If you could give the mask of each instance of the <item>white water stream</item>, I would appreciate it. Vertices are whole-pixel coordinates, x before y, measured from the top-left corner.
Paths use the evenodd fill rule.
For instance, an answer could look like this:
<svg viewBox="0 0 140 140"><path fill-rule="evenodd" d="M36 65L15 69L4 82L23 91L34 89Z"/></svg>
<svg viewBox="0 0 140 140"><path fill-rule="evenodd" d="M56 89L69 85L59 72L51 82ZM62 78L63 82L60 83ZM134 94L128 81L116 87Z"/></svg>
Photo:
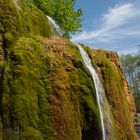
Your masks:
<svg viewBox="0 0 140 140"><path fill-rule="evenodd" d="M97 74L91 63L91 61L88 55L80 45L78 45L79 47L79 49L85 64L90 73L91 73L95 86L96 93L97 99L99 110L101 122L102 132L103 140L106 140L106 134L105 130L104 119L103 119L104 117L103 110L101 106L103 106L100 104L104 104L101 102L103 102L102 95L106 94L104 93L104 89L102 87L101 83Z"/></svg>
<svg viewBox="0 0 140 140"><path fill-rule="evenodd" d="M19 10L21 10L20 6L18 4L18 0L13 0L14 3Z"/></svg>
<svg viewBox="0 0 140 140"><path fill-rule="evenodd" d="M53 29L54 29L57 34L62 35L62 30L61 29L57 24L54 19L49 16L47 16L48 19Z"/></svg>
<svg viewBox="0 0 140 140"><path fill-rule="evenodd" d="M98 76L94 68L91 63L91 61L88 55L80 45L78 45L79 47L80 52L86 66L89 71L90 72L93 79L94 84L95 86L97 101L99 109L101 123L102 135L102 140L115 140L114 132L112 131L113 125L112 120L113 122L113 117L112 113L110 109L110 106L107 100L103 86L103 85ZM60 35L62 35L62 31L55 21L51 17L47 16L48 19L53 29Z"/></svg>

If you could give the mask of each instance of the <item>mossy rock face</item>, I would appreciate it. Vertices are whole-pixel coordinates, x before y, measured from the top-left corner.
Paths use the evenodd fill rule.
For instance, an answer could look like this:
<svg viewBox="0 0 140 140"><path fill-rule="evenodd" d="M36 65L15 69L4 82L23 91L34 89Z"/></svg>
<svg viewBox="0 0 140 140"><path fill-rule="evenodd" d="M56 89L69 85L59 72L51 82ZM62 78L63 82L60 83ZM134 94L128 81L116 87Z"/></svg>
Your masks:
<svg viewBox="0 0 140 140"><path fill-rule="evenodd" d="M78 47L63 38L55 36L49 38L45 38L40 36L35 36L33 37L20 37L14 45L10 48L8 48L5 59L3 48L1 55L2 59L1 60L2 67L1 76L1 98L0 102L1 112L1 119L0 132L2 140L12 140L16 139L31 140L90 140L101 140L101 134L100 119L95 90L91 76L85 67L81 56ZM130 110L125 95L125 86L122 80L124 80L123 74L118 63L114 63L114 59L119 59L115 56L107 57L106 52L98 51L93 52L91 49L87 48L87 50L96 68L104 85L106 91L106 95L112 111L115 122L114 123L114 130L116 134L115 139L137 140L132 124L132 119L130 116ZM126 123L128 124L126 128Z"/></svg>
<svg viewBox="0 0 140 140"><path fill-rule="evenodd" d="M100 119L96 96L95 88L90 74L85 66L77 46L65 39L57 36L50 36L53 34L46 15L27 0L0 0L0 140L94 140L100 140L102 139ZM117 140L136 140L135 133L132 124L132 117L130 117L131 112L125 96L127 90L124 76L118 64L113 61L117 59L117 56L111 55L107 55L108 53L104 51L97 51L93 52L91 49L87 48L88 53L92 59L93 64L97 70L104 85L106 91L106 95L111 107L115 122L114 124L114 128Z"/></svg>
<svg viewBox="0 0 140 140"><path fill-rule="evenodd" d="M106 96L111 108L112 114L113 112L113 117L115 121L113 130L114 129L116 134L116 138L114 139L121 140L119 139L128 140L135 140L137 139L134 128L133 124L135 109L134 98L133 100L132 94L128 86L128 84L124 76L124 74L121 68L121 67L118 55L116 53L102 50L95 50L88 48L86 48L87 51L92 60L93 65L96 69L101 79L104 86L106 92Z"/></svg>
<svg viewBox="0 0 140 140"><path fill-rule="evenodd" d="M46 38L34 36L34 38L24 37L19 38L17 42L7 51L6 56L5 63L3 68L1 90L2 97L1 98L1 135L3 140L21 139L32 140L75 140L87 139L92 140L93 137L98 140L101 140L101 135L100 120L97 102L96 101L96 96L92 79L90 75L86 70L83 63L78 47L72 44L68 41L62 38L54 36L50 38Z"/></svg>
<svg viewBox="0 0 140 140"><path fill-rule="evenodd" d="M101 138L100 118L94 88L91 77L84 67L83 62L77 47L67 40L58 37L44 38L53 34L47 18L40 10L26 0L0 0L0 83L0 109L1 107L0 116L1 119L0 124L0 138L3 140L57 140L71 140L92 139L93 137L100 140Z"/></svg>
<svg viewBox="0 0 140 140"><path fill-rule="evenodd" d="M25 0L19 1L21 0L0 0L0 31L3 35L5 46L9 47L10 46L21 36L27 36L40 35L48 37L49 36L52 34L52 30L48 20L45 14L36 7Z"/></svg>

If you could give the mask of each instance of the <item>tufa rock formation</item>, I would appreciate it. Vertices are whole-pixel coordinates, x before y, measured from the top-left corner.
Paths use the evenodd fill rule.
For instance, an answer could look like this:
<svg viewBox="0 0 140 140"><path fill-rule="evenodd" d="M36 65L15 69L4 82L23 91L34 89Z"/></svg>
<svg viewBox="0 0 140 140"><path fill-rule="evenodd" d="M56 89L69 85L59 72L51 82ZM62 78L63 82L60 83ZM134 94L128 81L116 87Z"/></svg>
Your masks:
<svg viewBox="0 0 140 140"><path fill-rule="evenodd" d="M99 111L96 99L96 94L93 82L91 76L85 67L81 56L78 47L65 38L54 36L47 18L38 8L24 0L20 1L4 0L0 0L0 140L94 140L102 140ZM109 102L113 116L113 129L115 136L110 140L137 140L133 125L133 118L135 111L134 101L123 73L120 64L118 57L115 53L101 50L93 50L89 48L85 48L92 60L92 62L98 73L104 85L106 92L106 96Z"/></svg>

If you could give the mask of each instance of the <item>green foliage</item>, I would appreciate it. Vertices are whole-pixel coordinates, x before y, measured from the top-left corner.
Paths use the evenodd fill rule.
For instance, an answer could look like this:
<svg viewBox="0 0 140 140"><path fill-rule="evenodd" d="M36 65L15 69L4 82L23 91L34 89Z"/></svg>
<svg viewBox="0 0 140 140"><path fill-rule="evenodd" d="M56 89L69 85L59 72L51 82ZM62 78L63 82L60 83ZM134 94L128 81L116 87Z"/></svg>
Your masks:
<svg viewBox="0 0 140 140"><path fill-rule="evenodd" d="M14 43L14 38L12 34L10 33L12 32L6 32L4 35L5 45L8 46L12 45L13 41Z"/></svg>
<svg viewBox="0 0 140 140"><path fill-rule="evenodd" d="M67 36L76 31L80 26L80 22L81 10L74 10L74 0L70 0L64 1L60 0L48 1L34 1L37 6L33 5L32 1L26 0L18 1L15 3L11 0L0 0L0 93L1 91L0 100L0 140L61 140L76 140L96 138L101 139L101 132L99 112L96 97L93 81L89 73L86 69L79 51L78 47L69 41L61 37L54 36L49 38L43 38L52 35L51 28L45 14L52 16L60 25L65 32L64 35ZM90 56L92 59L97 57L96 61L92 63L98 68L99 64L95 62L100 62L104 68L99 72L103 72L103 76L106 87L108 98L112 107L115 107L114 115L117 123L121 115L122 126L118 125L119 137L120 135L122 140L125 132L130 136L133 132L129 132L129 125L128 129L122 130L119 128L124 128L124 118L128 119L124 112L128 111L124 109L122 112L121 109L127 107L123 101L124 98L121 79L113 64L103 55L94 55L91 50ZM112 101L116 105L112 106ZM37 7L41 9L40 11Z"/></svg>
<svg viewBox="0 0 140 140"><path fill-rule="evenodd" d="M140 64L140 56L136 55L135 56L129 55L124 55L122 56L121 57L121 61L123 69L127 78L132 89L134 94L137 95L139 92L139 88L140 84L139 86L140 79L139 74L140 74L139 70L140 70L139 62Z"/></svg>
<svg viewBox="0 0 140 140"><path fill-rule="evenodd" d="M63 31L63 34L64 36L69 38L71 34L75 33L76 31L80 31L81 23L82 10L81 9L75 10L74 8L75 0L44 0L33 0L33 1L37 7L38 7L46 14L52 17L60 26Z"/></svg>
<svg viewBox="0 0 140 140"><path fill-rule="evenodd" d="M3 92L3 98L2 103L3 115L2 115L5 122L4 124L5 130L9 130L10 128L14 131L7 131L5 132L3 138L7 135L14 135L17 129L19 132L19 136L23 138L28 139L42 140L47 137L49 137L49 132L50 134L51 130L49 123L48 115L49 105L46 98L47 96L47 91L48 83L46 70L45 57L45 51L42 45L31 38L20 38L20 40L14 45L12 49L10 49L9 56L9 60L6 64L6 68L4 73Z"/></svg>
<svg viewBox="0 0 140 140"><path fill-rule="evenodd" d="M106 96L111 108L111 110L113 114L112 122L114 124L112 129L115 135L115 137L117 140L124 139L137 139L135 135L135 132L132 126L132 119L130 113L130 111L127 100L126 99L126 93L127 95L129 91L126 91L127 85L122 70L120 66L119 58L118 57L114 52L110 52L102 50L92 50L88 48L86 48L87 52L89 53L90 57L92 60L93 64L96 68L96 70L100 76L101 79L104 85L105 90L106 92ZM127 128L124 126L126 126L126 122L128 122Z"/></svg>
<svg viewBox="0 0 140 140"><path fill-rule="evenodd" d="M27 129L24 136L26 140L44 140L43 135L37 130L33 128L30 127L28 128Z"/></svg>
<svg viewBox="0 0 140 140"><path fill-rule="evenodd" d="M128 55L123 55L122 57L121 55L122 68L123 66L125 73L126 71L127 77L129 74L127 73L133 73L138 66L139 62L139 56L135 55L136 56Z"/></svg>
<svg viewBox="0 0 140 140"><path fill-rule="evenodd" d="M7 55L7 59L5 62L5 67L3 75L2 84L2 96L1 109L3 110L1 113L1 117L4 121L1 121L1 129L5 130L0 132L3 140L13 140L18 139L25 140L60 140L64 139L69 140L81 140L82 135L85 133L91 133L94 135L100 133L100 124L99 113L95 96L94 86L92 82L92 79L89 74L86 70L83 64L83 61L80 55L79 50L75 45L67 41L66 45L62 47L56 45L52 50L52 45L54 40L53 38L51 43L46 37L46 39L40 36L34 36L33 38L21 37L8 49ZM64 45L62 37L57 40L61 40ZM94 124L95 128L91 125Z"/></svg>
<svg viewBox="0 0 140 140"><path fill-rule="evenodd" d="M11 0L0 0L0 32L3 36L4 42L6 46L7 47L11 46L20 36L26 36L41 35L47 37L53 34L49 23L47 18L45 14L35 6L33 4L31 5L26 4L26 1L23 0L22 2L17 1L17 4L16 4Z"/></svg>
<svg viewBox="0 0 140 140"><path fill-rule="evenodd" d="M124 55L120 57L122 58L121 59L122 67L123 69L127 79L134 95L136 104L137 111L139 111L140 105L140 94L139 96L140 90L140 64L139 66L140 62L140 56L138 55L133 55L135 56L129 55Z"/></svg>

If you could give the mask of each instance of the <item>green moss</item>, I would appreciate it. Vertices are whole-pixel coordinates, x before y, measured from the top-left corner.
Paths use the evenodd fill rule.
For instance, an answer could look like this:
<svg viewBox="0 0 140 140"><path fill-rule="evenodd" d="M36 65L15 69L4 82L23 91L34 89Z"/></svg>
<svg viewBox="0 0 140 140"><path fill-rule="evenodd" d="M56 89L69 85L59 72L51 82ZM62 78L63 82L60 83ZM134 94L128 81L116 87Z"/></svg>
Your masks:
<svg viewBox="0 0 140 140"><path fill-rule="evenodd" d="M24 133L25 137L30 137L34 134L29 135L30 131L27 130L28 127L32 127L34 128L34 132L38 131L45 137L49 136L48 132L42 131L45 126L46 131L47 131L49 128L51 132L51 128L49 126L49 122L48 115L49 105L46 98L47 96L47 77L45 59L45 50L42 45L36 42L30 38L21 38L9 52L9 59L6 65L6 68L4 73L3 102L2 100L3 116L4 121L5 119L5 124L4 124L6 128L7 129L11 128L15 130L15 128L18 129ZM37 135L38 136L34 136L37 140L39 136ZM46 129L46 125L43 125L44 123L47 124L47 129ZM33 133L33 131L30 132ZM25 133L27 132L28 134Z"/></svg>
<svg viewBox="0 0 140 140"><path fill-rule="evenodd" d="M41 44L40 45L41 36L47 37L51 35L52 31L47 18L41 11L34 6L26 3L27 1L18 2L17 5L11 0L0 0L0 33L2 34L3 48L7 48L6 52L5 51L5 56L7 60L6 65L3 76L3 83L2 109L3 110L2 114L2 119L4 120L3 124L5 133L3 133L3 139L14 139L14 135L18 135L18 137L24 138L21 133L24 133L25 137L31 137L29 132L34 133L31 131L28 132L27 128L31 127L34 128L34 132L38 132L42 134L43 137L49 137L49 133L51 133L51 127L49 123L48 113L49 105L46 98L47 86L48 83L47 78L45 59L45 50ZM18 134L14 134L17 129L20 131ZM35 38L24 38L26 37L30 37L32 36ZM45 123L44 127L40 127ZM13 129L10 132L9 129ZM38 135L36 139L39 139ZM24 35L25 37L20 38ZM33 35L38 35L36 37Z"/></svg>
<svg viewBox="0 0 140 140"><path fill-rule="evenodd" d="M54 36L49 38L44 38L52 35L53 34L47 18L38 8L34 6L27 0L18 1L17 5L11 0L0 0L0 81L0 90L1 94L0 99L0 109L1 107L0 116L0 140L13 140L18 139L25 140L78 140L85 139L90 140L94 138L101 139L101 134L100 117L97 103L95 89L92 78L85 66L77 46L68 40L61 37ZM133 134L134 132L129 121L129 113L127 104L125 101L125 97L122 80L123 78L120 69L116 68L113 62L107 58L105 51L93 51L86 46L86 51L88 52L93 64L100 76L106 91L106 95L111 107L114 117L114 129L116 133L116 137L118 140L123 139L133 139ZM126 120L129 124L126 129L125 125Z"/></svg>
<svg viewBox="0 0 140 140"><path fill-rule="evenodd" d="M115 121L113 121L114 123L113 130L116 136L116 139L120 140L121 139L137 139L135 135L135 132L132 124L132 120L129 109L128 104L126 97L126 93L125 86L126 86L123 79L125 79L120 67L118 63L119 62L118 57L115 53L102 50L94 50L94 51L88 48L89 49L86 49L90 56L92 60L93 65L96 67L96 70L100 76L101 79L104 85L105 90L106 92L106 96L111 108L112 113ZM128 123L127 127L126 127L125 123Z"/></svg>
<svg viewBox="0 0 140 140"><path fill-rule="evenodd" d="M13 41L14 43L14 38L12 34L10 33L12 32L6 32L4 35L5 45L8 46L12 45Z"/></svg>
<svg viewBox="0 0 140 140"><path fill-rule="evenodd" d="M73 140L81 140L83 133L94 133L91 135L96 135L96 133L100 133L99 114L91 76L89 74L83 65L83 61L80 55L79 50L76 46L69 44L62 48L55 46L54 51L50 48L52 43L46 44L48 43L47 39L46 39L41 36L35 36L31 38L22 37L7 50L7 58L5 64L5 70L4 70L2 87L3 91L1 108L3 110L1 115L2 119L2 125L3 129L2 136L3 140L7 139L11 140L17 137L24 140L25 139L56 140L60 139ZM95 124L95 130L92 124ZM45 46L48 46L47 50Z"/></svg>
<svg viewBox="0 0 140 140"><path fill-rule="evenodd" d="M28 128L27 129L24 136L26 138L24 139L31 140L44 140L44 139L41 133L37 130L33 128L30 127Z"/></svg>
<svg viewBox="0 0 140 140"><path fill-rule="evenodd" d="M1 14L0 21L0 31L4 34L5 42L8 45L6 46L11 46L11 42L18 39L21 36L28 36L41 35L47 37L51 35L52 35L52 30L49 23L47 18L46 15L33 5L28 5L26 1L18 2L16 2L20 5L16 5L12 0L0 0L0 16Z"/></svg>

